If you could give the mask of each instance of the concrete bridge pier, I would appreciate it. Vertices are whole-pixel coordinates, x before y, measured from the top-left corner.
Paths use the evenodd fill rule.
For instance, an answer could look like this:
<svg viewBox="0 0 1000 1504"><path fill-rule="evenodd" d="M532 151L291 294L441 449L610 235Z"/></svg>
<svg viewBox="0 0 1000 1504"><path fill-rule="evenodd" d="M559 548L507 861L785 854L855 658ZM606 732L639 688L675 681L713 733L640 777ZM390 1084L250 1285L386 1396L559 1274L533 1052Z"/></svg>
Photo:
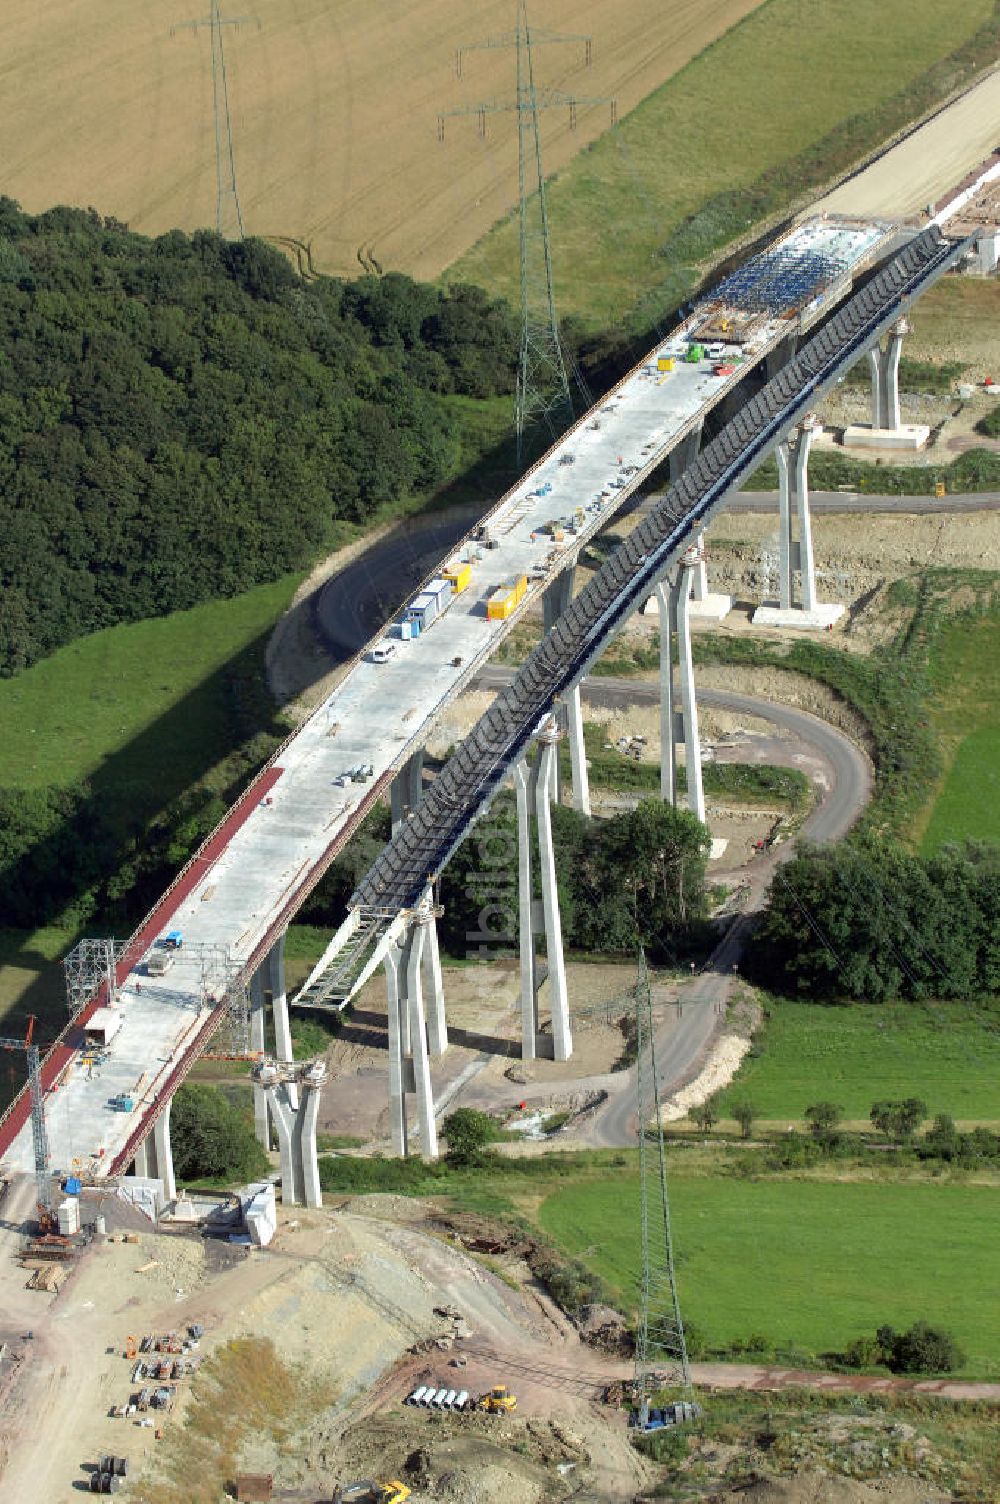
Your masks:
<svg viewBox="0 0 1000 1504"><path fill-rule="evenodd" d="M588 817L591 813L589 780L585 749L580 689L578 684L563 697L557 709L557 721L561 729L568 732L570 752L573 807ZM543 593L543 631L546 637L558 619L568 607L572 600L576 563L575 559L560 572ZM553 764L553 799L559 803L561 792L558 759Z"/></svg>
<svg viewBox="0 0 1000 1504"><path fill-rule="evenodd" d="M690 610L693 579L699 565L699 545L695 544L686 552L671 582L657 584L656 595L660 624L660 674L661 798L677 807L678 801L676 747L679 742L684 742L688 808L704 823L706 814L702 775L701 752L691 644ZM679 710L675 685L672 646L675 639L677 644L679 687Z"/></svg>
<svg viewBox="0 0 1000 1504"><path fill-rule="evenodd" d="M250 999L250 1049L256 1055L263 1056L266 1049L266 983L265 966L260 966L254 973L251 979L249 991ZM272 1143L267 1093L255 1077L253 1089L255 1136L265 1149L270 1150Z"/></svg>
<svg viewBox="0 0 1000 1504"><path fill-rule="evenodd" d="M809 414L792 435L775 449L779 475L779 581L777 606L765 604L757 608L752 619L754 625L821 629L830 627L846 610L842 604L826 604L817 602L808 485L808 460L814 437L821 425L815 415ZM795 600L795 574L799 577L799 602ZM793 537L793 520L797 522L798 538Z"/></svg>
<svg viewBox="0 0 1000 1504"><path fill-rule="evenodd" d="M281 1171L282 1199L284 1205L303 1205L317 1207L322 1206L316 1138L321 1089L327 1078L326 1065L320 1060L302 1068L267 1061L254 1067L254 1085L265 1092L269 1109L277 1130ZM294 1085L300 1100L293 1105L289 1088Z"/></svg>
<svg viewBox="0 0 1000 1504"><path fill-rule="evenodd" d="M692 574L692 595L688 610L691 615L705 619L722 620L732 608L732 595L709 591L707 576L705 534L702 530L697 536L698 560ZM700 451L703 428L700 423L685 435L669 454L670 483L677 481L697 458Z"/></svg>
<svg viewBox="0 0 1000 1504"><path fill-rule="evenodd" d="M436 1005L432 999L432 1028L428 1028L423 999L423 980L426 967L425 954L431 941L434 918L429 892L385 957L388 1005L390 1134L394 1153L404 1157L410 1150L406 1094L416 1094L418 1124L422 1155L430 1160L438 1157L438 1140L430 1072L431 1053L441 1053L447 1044L442 995L439 1017L435 1019ZM436 934L432 942L436 955Z"/></svg>
<svg viewBox="0 0 1000 1504"><path fill-rule="evenodd" d="M547 973L550 994L551 1046L554 1060L565 1061L572 1056L572 1042L551 821L552 767L557 758L561 732L551 717L539 738L539 746L531 765L523 758L514 769L517 812L518 846L519 941L521 980L522 1059L535 1059L541 1049L548 1050L548 1041L539 1031L538 992L543 980L535 953L537 934L544 933ZM537 827L542 899L534 898L532 871L532 816Z"/></svg>
<svg viewBox="0 0 1000 1504"><path fill-rule="evenodd" d="M895 432L901 428L898 371L903 339L911 328L905 317L901 317L889 333L884 346L880 342L868 351L871 373L871 420L873 429Z"/></svg>
<svg viewBox="0 0 1000 1504"><path fill-rule="evenodd" d="M424 749L418 748L399 769L390 786L391 829L394 836L409 813L414 810L422 797L423 785Z"/></svg>
<svg viewBox="0 0 1000 1504"><path fill-rule="evenodd" d="M282 932L272 947L266 959L268 989L270 993L275 1039L275 1052L277 1060L282 1063L291 1063L294 1057L291 1037L285 973L284 954L286 932ZM292 1106L298 1108L298 1085L293 1079L288 1083L289 1095Z"/></svg>
<svg viewBox="0 0 1000 1504"><path fill-rule="evenodd" d="M176 1187L170 1135L170 1116L173 1099L168 1099L163 1111L155 1121L152 1132L143 1142L136 1152L133 1170L136 1177L162 1180L165 1201L172 1202L176 1200Z"/></svg>

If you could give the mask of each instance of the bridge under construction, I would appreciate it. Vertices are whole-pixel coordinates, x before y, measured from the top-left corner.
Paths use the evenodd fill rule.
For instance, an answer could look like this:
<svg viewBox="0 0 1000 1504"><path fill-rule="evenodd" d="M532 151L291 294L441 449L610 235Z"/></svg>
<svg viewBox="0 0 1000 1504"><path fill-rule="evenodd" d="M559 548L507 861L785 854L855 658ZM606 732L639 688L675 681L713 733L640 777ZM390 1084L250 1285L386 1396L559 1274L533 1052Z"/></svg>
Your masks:
<svg viewBox="0 0 1000 1504"><path fill-rule="evenodd" d="M770 453L782 455L782 607L814 627L829 619L814 597L806 472L810 410L829 388L866 354L873 358L873 420L897 414L896 376L905 310L977 243L936 223L921 231L876 221L820 219L796 227L722 283L545 454L457 547L389 631L354 660L335 689L275 754L126 944L88 950L75 969L71 1020L41 1066L52 1168L99 1178L134 1167L173 1194L169 1102L194 1062L209 1047L254 1061L257 1128L265 1142L277 1128L287 1179L307 1201L316 1199L314 1102L323 1074L292 1070L283 953L286 928L327 868L379 800L392 800L393 838L353 895L346 919L294 1002L340 1008L383 965L389 992L390 1123L395 1150L438 1151L429 1061L447 1048L447 1023L434 919L434 880L503 784L515 780L521 853L522 1049L527 1057L546 1047L565 1059L573 1049L549 823L558 740L569 736L575 803L589 809L579 683L629 616L652 597L660 601L664 722L672 748L675 719L697 760L697 728L688 630L691 611L705 598L702 533L729 496ZM421 777L423 748L445 707L466 688L529 607L542 602L544 639L426 790ZM668 462L673 484L621 546L575 596L572 576L579 550ZM0 1119L0 1155L10 1169L34 1167L28 1092ZM84 1048L89 1023L108 1008L119 1022L97 1073ZM545 934L551 1029L539 1030L535 928ZM419 635L421 603L448 576L462 585ZM539 917L531 878L532 824L537 826L542 898ZM278 1070L264 1060L265 1008L273 1010ZM670 637L680 644L680 702L675 704ZM702 444L709 418L719 431ZM802 599L791 599L797 573Z"/></svg>

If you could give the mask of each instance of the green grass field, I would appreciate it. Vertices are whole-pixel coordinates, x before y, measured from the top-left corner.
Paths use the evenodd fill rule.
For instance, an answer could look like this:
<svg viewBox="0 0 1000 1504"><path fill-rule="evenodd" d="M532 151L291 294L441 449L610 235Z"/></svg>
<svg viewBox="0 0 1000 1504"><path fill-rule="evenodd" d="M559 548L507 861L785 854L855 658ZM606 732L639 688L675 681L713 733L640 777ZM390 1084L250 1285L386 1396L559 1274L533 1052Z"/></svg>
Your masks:
<svg viewBox="0 0 1000 1504"><path fill-rule="evenodd" d="M1000 1122L1000 1011L991 1013L958 1003L827 1006L777 999L761 1039L762 1054L746 1059L732 1085L717 1100L724 1118L735 1101L750 1100L761 1120L800 1121L807 1106L822 1100L837 1102L848 1120L867 1120L873 1101L918 1096L927 1102L930 1113L945 1112L962 1121Z"/></svg>
<svg viewBox="0 0 1000 1504"><path fill-rule="evenodd" d="M288 605L301 577L294 575L243 594L149 621L116 626L77 640L13 679L0 680L0 785L27 788L69 784L90 777L114 758L117 780L184 787L231 749L229 708L218 692L217 673L270 629ZM155 726L155 737L142 735ZM169 715L183 705L183 715Z"/></svg>
<svg viewBox="0 0 1000 1504"><path fill-rule="evenodd" d="M680 1299L684 1314L714 1346L761 1332L776 1345L800 1347L814 1353L832 1350L887 1321L902 1327L921 1317L952 1330L968 1357L967 1371L982 1376L1000 1374L1000 1304L990 1297L996 1282L996 1250L1000 1236L1000 1202L995 1188L930 1184L828 1184L781 1180L746 1181L674 1175L670 1186ZM561 1247L578 1256L635 1307L639 1258L638 1179L620 1174L612 1181L576 1183L547 1197L539 1208L541 1226Z"/></svg>
<svg viewBox="0 0 1000 1504"><path fill-rule="evenodd" d="M929 710L944 751L947 772L930 810L923 815L922 850L927 853L950 841L968 838L1000 841L1000 605L978 617L958 617L943 626L932 648L931 672L934 691Z"/></svg>
<svg viewBox="0 0 1000 1504"><path fill-rule="evenodd" d="M140 810L148 819L199 780L223 789L242 771L226 761L261 729L275 730L272 702L264 684L264 647L275 622L288 605L298 583L296 575L230 598L153 620L117 626L76 641L15 678L0 681L0 784L15 789L86 783L113 808ZM46 1038L63 1022L63 985L59 961L79 936L71 930L54 926L34 931L0 930L0 1014L37 1012Z"/></svg>
<svg viewBox="0 0 1000 1504"><path fill-rule="evenodd" d="M761 211L744 193L767 171L780 176L777 190L762 208L772 212L833 170L842 170L958 82L958 69L943 70L938 83L920 82L929 68L968 40L994 13L993 0L888 0L876 7L867 0L770 0L676 74L551 181L548 196L558 310L595 330L616 327L629 310L642 309L634 324L640 329L685 296L698 262L742 232ZM449 279L477 282L517 303L518 237L516 218L501 222L449 270ZM683 222L721 193L730 198L715 206L664 250ZM837 143L820 144L849 120ZM791 160L820 147L814 160Z"/></svg>

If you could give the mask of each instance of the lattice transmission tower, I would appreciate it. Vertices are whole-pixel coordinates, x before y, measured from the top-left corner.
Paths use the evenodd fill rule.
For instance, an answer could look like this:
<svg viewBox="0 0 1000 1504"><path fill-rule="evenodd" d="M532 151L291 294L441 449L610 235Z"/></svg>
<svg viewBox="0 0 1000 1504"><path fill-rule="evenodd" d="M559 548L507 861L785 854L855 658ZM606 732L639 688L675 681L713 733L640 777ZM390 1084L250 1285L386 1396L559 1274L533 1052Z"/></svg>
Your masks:
<svg viewBox="0 0 1000 1504"><path fill-rule="evenodd" d="M182 29L198 30L204 27L210 28L216 175L216 231L226 239L244 239L245 232L236 179L235 158L223 36L223 27L228 26L237 27L251 21L259 23L254 16L223 18L220 0L211 0L210 16L171 28L171 35Z"/></svg>
<svg viewBox="0 0 1000 1504"><path fill-rule="evenodd" d="M483 138L489 114L514 112L517 116L518 146L520 328L515 417L518 465L522 464L525 434L532 422L542 421L555 438L571 423L574 413L567 365L559 333L554 291L551 247L538 117L542 110L558 106L568 108L571 129L575 128L579 106L610 103L612 126L617 119L616 101L605 96L582 96L536 85L532 50L539 44L583 43L585 66L592 61L592 39L582 34L561 34L529 27L526 0L518 0L515 30L461 47L456 53L456 74L463 78L463 56L470 51L514 47L516 51L516 93L514 99L494 99L444 112L438 115L438 137L444 140L446 118L457 115L476 115Z"/></svg>
<svg viewBox="0 0 1000 1504"><path fill-rule="evenodd" d="M651 988L644 953L640 948L638 979L635 988L637 1036L637 1097L641 1199L641 1242L642 1264L641 1297L635 1356L633 1398L641 1426L647 1422L651 1394L668 1385L688 1391L692 1384L675 1276L665 1154L652 1013Z"/></svg>

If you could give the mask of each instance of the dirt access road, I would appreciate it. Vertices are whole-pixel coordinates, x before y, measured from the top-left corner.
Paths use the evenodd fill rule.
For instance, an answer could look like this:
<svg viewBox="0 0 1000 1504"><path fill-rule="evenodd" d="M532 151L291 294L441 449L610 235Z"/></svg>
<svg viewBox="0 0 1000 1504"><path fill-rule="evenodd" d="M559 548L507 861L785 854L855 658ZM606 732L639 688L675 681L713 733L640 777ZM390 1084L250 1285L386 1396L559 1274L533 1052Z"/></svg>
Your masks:
<svg viewBox="0 0 1000 1504"><path fill-rule="evenodd" d="M720 1040L748 928L762 904L774 874L795 852L791 842L756 858L748 869L725 874L732 882L742 877L747 884L742 916L729 930L699 973L672 993L669 1014L657 1027L657 1061L665 1100L699 1076ZM699 693L699 703L770 723L809 748L824 770L816 784L819 799L802 826L802 836L819 842L840 839L862 811L871 795L872 769L866 757L846 735L816 717L790 707L713 689ZM576 1093L603 1092L607 1100L565 1136L575 1143L604 1147L632 1145L636 1137L634 1069L575 1079L572 1084ZM520 1084L470 1071L444 1104L450 1109L460 1105L496 1108L523 1100L533 1104L552 1094L551 1082ZM640 681L603 677L583 682L584 698L596 704L658 703L658 686ZM497 689L511 678L512 670L491 666L476 682Z"/></svg>
<svg viewBox="0 0 1000 1504"><path fill-rule="evenodd" d="M475 118L450 120L445 143L438 142L438 114L513 91L514 59L511 48L467 53L460 81L455 62L458 47L509 30L515 13L508 0L422 0L268 0L268 4L227 7L223 41L238 190L247 234L291 237L312 244L317 270L359 275L358 247L368 246L382 267L434 278L512 208L517 198L516 116L494 115L482 139ZM5 0L4 76L18 85L0 90L0 136L4 143L4 191L34 213L56 204L93 205L145 234L216 225L216 180L212 53L204 0L66 0L54 7L27 0ZM614 96L622 116L761 1L647 0L538 0L531 10L534 29L593 35L593 64L585 68L583 43L537 47L537 82L590 97ZM569 111L551 110L545 124L546 170L555 173L609 126L607 104L580 107L577 129L570 130Z"/></svg>
<svg viewBox="0 0 1000 1504"><path fill-rule="evenodd" d="M862 170L809 208L808 217L818 213L887 217L902 217L918 213L961 182L964 176L993 152L997 144L997 120L1000 113L1000 71L993 71L949 106L945 107Z"/></svg>

